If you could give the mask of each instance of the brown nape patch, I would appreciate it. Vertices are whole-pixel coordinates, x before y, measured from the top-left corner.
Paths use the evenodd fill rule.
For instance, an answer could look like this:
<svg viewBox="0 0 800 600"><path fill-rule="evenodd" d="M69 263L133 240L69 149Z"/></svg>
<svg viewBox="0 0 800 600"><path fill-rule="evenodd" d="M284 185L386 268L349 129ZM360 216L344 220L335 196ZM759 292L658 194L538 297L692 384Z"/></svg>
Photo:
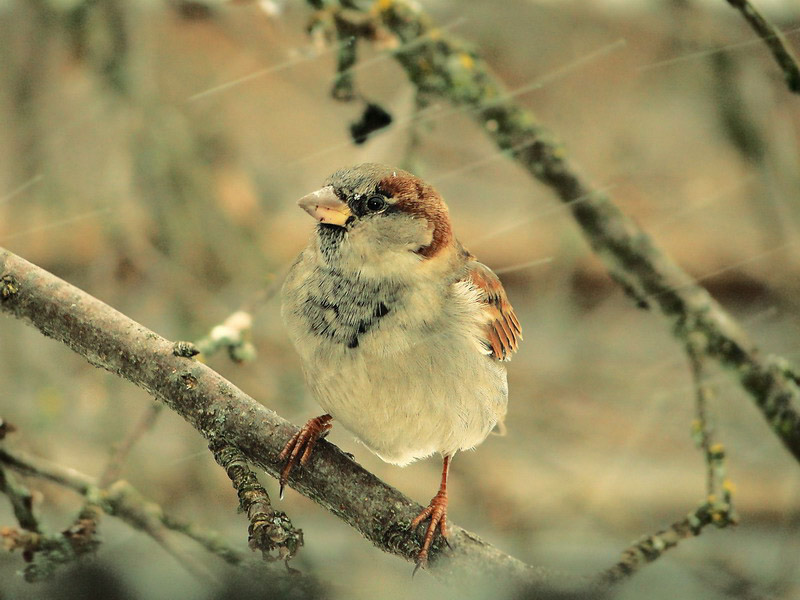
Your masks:
<svg viewBox="0 0 800 600"><path fill-rule="evenodd" d="M419 249L417 253L426 258L432 258L451 243L453 237L448 208L443 200L433 187L412 175L389 176L381 180L379 189L388 196L394 198L397 209L403 211L416 217L425 219L433 227L432 240L430 244Z"/></svg>

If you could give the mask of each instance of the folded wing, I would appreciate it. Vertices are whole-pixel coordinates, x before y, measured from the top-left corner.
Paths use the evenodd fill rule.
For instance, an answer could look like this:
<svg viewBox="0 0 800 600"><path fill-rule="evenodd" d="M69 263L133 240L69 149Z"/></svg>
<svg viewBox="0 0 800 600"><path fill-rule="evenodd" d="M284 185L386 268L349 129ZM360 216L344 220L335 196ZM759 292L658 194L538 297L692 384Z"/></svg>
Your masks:
<svg viewBox="0 0 800 600"><path fill-rule="evenodd" d="M517 349L522 337L521 327L499 278L487 267L470 256L467 266L467 274L463 281L475 289L482 304L482 308L486 311L488 321L484 331L485 337L484 344L495 359L505 361L510 360L511 356Z"/></svg>

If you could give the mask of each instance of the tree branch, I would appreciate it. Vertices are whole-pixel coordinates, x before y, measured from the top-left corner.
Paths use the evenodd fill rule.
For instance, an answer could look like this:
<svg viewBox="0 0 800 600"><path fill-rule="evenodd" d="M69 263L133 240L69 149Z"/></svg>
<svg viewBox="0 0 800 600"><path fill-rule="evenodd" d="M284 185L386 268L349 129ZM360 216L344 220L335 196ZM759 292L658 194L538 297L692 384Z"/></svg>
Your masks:
<svg viewBox="0 0 800 600"><path fill-rule="evenodd" d="M696 417L692 424L692 435L697 445L703 452L706 463L706 501L685 517L675 522L667 528L642 538L623 551L621 560L598 576L598 583L606 585L617 584L634 574L646 564L659 558L665 551L678 545L682 540L699 536L703 529L712 524L719 528L724 528L738 523L738 516L732 504L733 484L728 480L725 462L725 451L722 445L713 441L707 403L714 393L708 376L703 341L690 338L686 348L694 381L696 409Z"/></svg>
<svg viewBox="0 0 800 600"><path fill-rule="evenodd" d="M282 465L277 457L285 442L298 429L274 412L261 405L205 365L173 354L174 344L75 287L0 247L0 309L34 326L47 336L64 343L95 366L107 370L136 384L180 414L211 443L223 441L239 449L247 459L276 477ZM412 562L419 549L420 537L410 530L410 522L422 507L362 468L343 452L326 441L321 441L306 468L294 470L289 480L293 488L315 501L353 527L380 549ZM469 532L451 524L449 537L451 548L437 546L430 564L431 573L452 583L465 583L490 577L511 586L533 586L539 589L576 584L574 579L540 568L533 568L491 546Z"/></svg>
<svg viewBox="0 0 800 600"><path fill-rule="evenodd" d="M783 34L768 20L760 12L749 0L727 0L728 4L739 10L752 29L760 36L771 52L783 73L789 90L800 95L800 66L796 57L787 43Z"/></svg>
<svg viewBox="0 0 800 600"><path fill-rule="evenodd" d="M185 553L175 546L165 535L164 528L176 531L189 537L230 564L238 565L244 562L245 555L223 543L217 534L167 516L159 505L145 498L128 482L121 480L114 481L104 488L99 487L100 481L86 474L22 452L0 448L0 464L18 471L26 475L46 479L72 490L90 500L81 512L85 517L98 518L90 511L99 510L118 518L134 528L147 534L194 574L201 573L204 578L207 572ZM31 538L26 539L19 537L17 545L39 545L37 539Z"/></svg>
<svg viewBox="0 0 800 600"><path fill-rule="evenodd" d="M217 440L209 446L216 461L226 472L237 492L242 510L247 516L250 523L248 530L248 541L251 549L261 551L264 558L268 560L283 560L288 567L288 562L297 552L303 544L303 532L292 525L291 521L284 512L275 510L265 489L260 484L255 474L250 470L242 453L235 447ZM277 557L272 556L272 551L277 551Z"/></svg>
<svg viewBox="0 0 800 600"><path fill-rule="evenodd" d="M173 517L163 511L160 506L144 497L128 481L118 480L105 489L98 488L99 480L75 470L19 451L0 447L0 464L30 477L44 478L92 499L89 505L121 520L132 527L150 536L200 581L211 583L219 590L230 592L229 583L224 581L221 588L206 566L200 563L165 535L164 528L183 534L231 565L245 568L238 573L237 584L248 590L252 587L253 593L263 588L269 597L281 597L326 598L321 584L312 577L298 575L296 570L270 569L252 569L258 562L250 559L249 555L232 547L216 532ZM59 566L79 558L67 536L71 530L53 536L7 528L0 528L0 536L8 550L21 549L26 561L33 560L36 553L49 553L47 562L41 561L31 569L29 564L24 571L29 581L42 579ZM264 534L273 533L268 527Z"/></svg>
<svg viewBox="0 0 800 600"><path fill-rule="evenodd" d="M667 550L676 546L681 540L698 536L706 526L713 524L723 527L731 522L731 515L719 509L714 503L705 503L693 512L689 513L686 517L672 524L667 528L652 535L646 536L639 541L623 551L621 560L615 565L599 575L597 581L602 586L608 586L620 583L626 578L632 575L645 565L657 559Z"/></svg>
<svg viewBox="0 0 800 600"><path fill-rule="evenodd" d="M15 477L4 468L0 466L0 492L5 494L9 499L17 521L22 528L33 533L40 533L40 525L33 511L33 503L31 494L27 487L17 481Z"/></svg>
<svg viewBox="0 0 800 600"><path fill-rule="evenodd" d="M95 536L97 517L95 506L86 506L81 512L69 528L56 534L48 534L26 530L18 530L7 527L0 528L0 535L7 550L21 549L27 564L23 572L25 580L29 582L41 581L50 577L60 566L77 561L83 556L94 552L98 544Z"/></svg>
<svg viewBox="0 0 800 600"><path fill-rule="evenodd" d="M695 419L692 424L692 436L697 446L702 450L706 464L706 483L707 503L716 509L717 513L726 517L724 521L716 517L714 521L718 526L734 525L738 520L732 501L734 485L728 478L724 444L714 441L714 433L709 414L708 402L713 397L714 393L707 370L707 358L702 345L698 346L690 339L686 346L695 387Z"/></svg>

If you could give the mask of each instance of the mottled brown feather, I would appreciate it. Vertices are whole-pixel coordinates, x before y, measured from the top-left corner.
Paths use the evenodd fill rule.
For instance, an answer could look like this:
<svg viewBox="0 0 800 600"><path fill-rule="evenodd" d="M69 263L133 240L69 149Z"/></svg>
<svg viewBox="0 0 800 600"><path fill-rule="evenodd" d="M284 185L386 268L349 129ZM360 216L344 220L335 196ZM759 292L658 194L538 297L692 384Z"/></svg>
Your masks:
<svg viewBox="0 0 800 600"><path fill-rule="evenodd" d="M488 322L486 326L486 344L491 350L492 356L498 360L510 360L511 356L517 349L522 337L521 326L508 299L502 284L497 276L486 266L474 259L473 255L468 255L468 272L464 280L468 282L478 290L480 298L488 315Z"/></svg>

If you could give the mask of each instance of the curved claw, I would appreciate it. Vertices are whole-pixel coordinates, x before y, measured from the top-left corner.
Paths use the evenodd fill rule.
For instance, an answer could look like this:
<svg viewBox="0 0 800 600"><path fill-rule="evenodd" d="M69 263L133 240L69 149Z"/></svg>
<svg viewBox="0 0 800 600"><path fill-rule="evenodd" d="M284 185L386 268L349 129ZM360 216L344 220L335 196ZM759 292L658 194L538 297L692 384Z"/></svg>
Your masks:
<svg viewBox="0 0 800 600"><path fill-rule="evenodd" d="M413 530L420 525L426 519L430 518L423 541L422 548L417 556L415 569L412 577L419 569L427 566L429 551L433 541L437 528L448 546L446 522L447 508L448 500L446 490L440 490L427 507L412 521L411 526Z"/></svg>
<svg viewBox="0 0 800 600"><path fill-rule="evenodd" d="M427 564L427 560L424 564L418 560L413 570L412 575L412 580L420 568L424 568Z"/></svg>
<svg viewBox="0 0 800 600"><path fill-rule="evenodd" d="M326 434L332 427L331 422L333 418L329 413L311 419L296 433L290 438L278 456L279 460L287 460L279 476L280 490L279 496L283 500L285 487L291 472L298 462L302 466L307 463L318 440Z"/></svg>

